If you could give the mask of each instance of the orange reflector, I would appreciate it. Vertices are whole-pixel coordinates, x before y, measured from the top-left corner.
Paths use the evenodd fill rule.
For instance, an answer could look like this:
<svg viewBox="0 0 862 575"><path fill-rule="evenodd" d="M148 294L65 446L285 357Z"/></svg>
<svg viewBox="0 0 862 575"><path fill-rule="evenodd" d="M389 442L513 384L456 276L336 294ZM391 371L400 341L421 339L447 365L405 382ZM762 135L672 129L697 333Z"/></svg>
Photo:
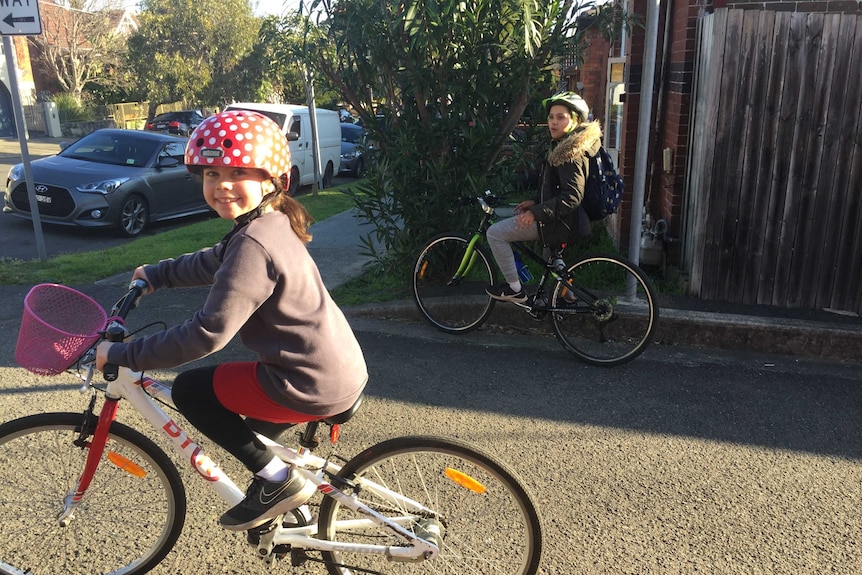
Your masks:
<svg viewBox="0 0 862 575"><path fill-rule="evenodd" d="M448 478L465 488L479 494L484 494L487 488L478 481L464 473L451 468L446 468L445 473Z"/></svg>
<svg viewBox="0 0 862 575"><path fill-rule="evenodd" d="M141 478L146 477L146 471L138 465L127 458L115 452L108 452L106 456L108 460L119 468L134 476Z"/></svg>
<svg viewBox="0 0 862 575"><path fill-rule="evenodd" d="M428 265L428 261L424 261L420 269L419 275L420 279L424 279L425 273L427 269Z"/></svg>

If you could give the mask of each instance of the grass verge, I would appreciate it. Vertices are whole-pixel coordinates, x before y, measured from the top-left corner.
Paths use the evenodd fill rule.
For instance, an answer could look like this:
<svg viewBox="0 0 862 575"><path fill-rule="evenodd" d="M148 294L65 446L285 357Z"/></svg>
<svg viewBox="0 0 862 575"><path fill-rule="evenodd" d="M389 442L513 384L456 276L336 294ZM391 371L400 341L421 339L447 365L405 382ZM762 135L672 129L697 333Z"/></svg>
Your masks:
<svg viewBox="0 0 862 575"><path fill-rule="evenodd" d="M162 233L132 240L125 244L95 252L59 255L44 261L5 260L0 268L0 285L24 285L51 282L65 284L91 282L120 273L131 272L134 267L144 262L155 262L216 244L229 230L231 222L218 218L195 223ZM323 190L316 195L304 195L296 198L309 212L316 222L353 207L353 200L339 189Z"/></svg>

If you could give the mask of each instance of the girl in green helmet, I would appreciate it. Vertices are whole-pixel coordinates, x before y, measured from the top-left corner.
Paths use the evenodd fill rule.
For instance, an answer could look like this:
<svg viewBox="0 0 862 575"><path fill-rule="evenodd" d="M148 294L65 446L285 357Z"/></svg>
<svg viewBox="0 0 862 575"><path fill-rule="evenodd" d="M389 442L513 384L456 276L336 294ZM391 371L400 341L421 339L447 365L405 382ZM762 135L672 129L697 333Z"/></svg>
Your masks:
<svg viewBox="0 0 862 575"><path fill-rule="evenodd" d="M513 217L497 222L488 229L487 237L491 250L506 282L487 289L488 295L497 300L523 303L527 301L527 295L520 282L510 242L540 240L546 248L556 249L575 235L589 232L589 218L580 206L589 172L589 158L598 153L602 138L601 127L597 121L590 121L589 108L583 98L573 92L562 92L542 101L546 111L551 142L549 152L543 166L537 198L523 201L516 206Z"/></svg>

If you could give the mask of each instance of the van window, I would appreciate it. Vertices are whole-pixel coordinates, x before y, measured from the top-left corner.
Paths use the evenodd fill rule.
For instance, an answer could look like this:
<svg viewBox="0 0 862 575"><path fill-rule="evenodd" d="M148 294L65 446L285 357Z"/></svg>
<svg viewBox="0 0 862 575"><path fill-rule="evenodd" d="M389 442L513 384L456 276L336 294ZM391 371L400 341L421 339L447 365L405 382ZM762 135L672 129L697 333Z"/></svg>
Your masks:
<svg viewBox="0 0 862 575"><path fill-rule="evenodd" d="M296 136L301 136L301 124L300 117L294 116L291 121L290 127L287 133L294 132L298 135Z"/></svg>

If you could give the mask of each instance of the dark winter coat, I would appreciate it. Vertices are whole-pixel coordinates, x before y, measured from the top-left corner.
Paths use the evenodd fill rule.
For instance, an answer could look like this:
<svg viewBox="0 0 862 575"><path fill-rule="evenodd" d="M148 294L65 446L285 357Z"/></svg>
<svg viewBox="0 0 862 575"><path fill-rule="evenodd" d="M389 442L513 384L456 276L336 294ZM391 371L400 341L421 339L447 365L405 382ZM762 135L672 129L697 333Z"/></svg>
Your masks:
<svg viewBox="0 0 862 575"><path fill-rule="evenodd" d="M589 228L589 218L580 206L589 172L589 157L595 156L601 146L602 132L598 121L581 124L569 134L552 144L542 171L541 183L536 205L530 208L536 219L541 240L546 247L556 247L571 240L581 234L587 233Z"/></svg>

